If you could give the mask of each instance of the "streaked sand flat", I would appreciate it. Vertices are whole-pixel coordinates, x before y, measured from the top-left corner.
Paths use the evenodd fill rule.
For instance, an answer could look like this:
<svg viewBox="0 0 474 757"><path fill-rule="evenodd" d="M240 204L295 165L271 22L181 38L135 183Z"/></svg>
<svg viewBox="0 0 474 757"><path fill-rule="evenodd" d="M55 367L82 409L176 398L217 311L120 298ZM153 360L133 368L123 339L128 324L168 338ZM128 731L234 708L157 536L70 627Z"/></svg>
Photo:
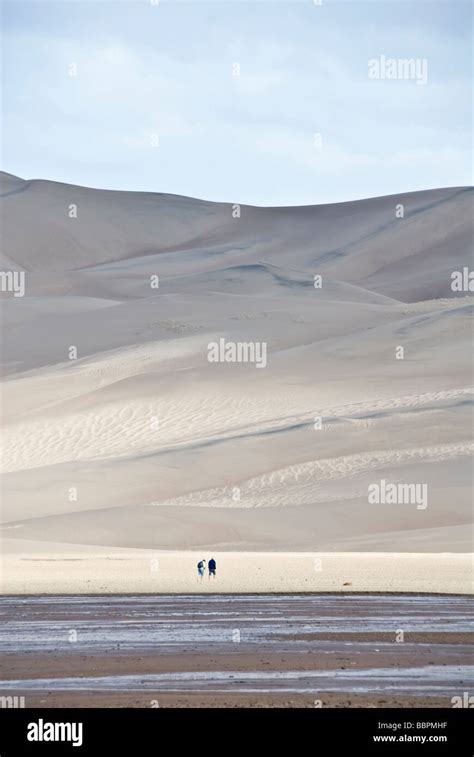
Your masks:
<svg viewBox="0 0 474 757"><path fill-rule="evenodd" d="M115 595L106 597L94 595L0 597L2 669L0 687L3 696L23 695L26 707L150 707L269 706L300 707L333 706L450 707L460 691L470 691L473 675L470 597L381 594L263 594L238 595Z"/></svg>

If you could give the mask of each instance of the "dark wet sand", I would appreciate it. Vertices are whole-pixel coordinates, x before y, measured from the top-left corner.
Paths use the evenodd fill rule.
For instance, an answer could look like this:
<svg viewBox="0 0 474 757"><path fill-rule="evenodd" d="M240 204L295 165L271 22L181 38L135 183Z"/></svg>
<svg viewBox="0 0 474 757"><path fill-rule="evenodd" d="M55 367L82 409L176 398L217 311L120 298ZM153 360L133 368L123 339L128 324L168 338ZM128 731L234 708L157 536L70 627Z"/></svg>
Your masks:
<svg viewBox="0 0 474 757"><path fill-rule="evenodd" d="M24 695L26 707L319 707L450 707L452 697L472 689L473 654L470 597L336 596L240 597L5 597L0 599L2 663L0 677L0 695Z"/></svg>

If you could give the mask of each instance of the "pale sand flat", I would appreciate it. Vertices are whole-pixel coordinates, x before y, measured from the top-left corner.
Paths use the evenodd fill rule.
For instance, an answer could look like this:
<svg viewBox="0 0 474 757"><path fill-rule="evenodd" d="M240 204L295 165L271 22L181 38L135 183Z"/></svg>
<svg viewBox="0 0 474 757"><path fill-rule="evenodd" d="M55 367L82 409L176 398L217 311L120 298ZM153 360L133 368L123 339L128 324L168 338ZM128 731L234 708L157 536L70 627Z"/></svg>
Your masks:
<svg viewBox="0 0 474 757"><path fill-rule="evenodd" d="M5 553L2 559L0 589L2 594L98 594L143 593L159 594L234 593L372 592L470 594L473 589L473 560L470 554L327 553L199 552L163 552L148 550L115 550L76 548L60 552L60 545L51 545L44 552ZM217 563L217 578L199 580L196 567L199 560L214 557Z"/></svg>

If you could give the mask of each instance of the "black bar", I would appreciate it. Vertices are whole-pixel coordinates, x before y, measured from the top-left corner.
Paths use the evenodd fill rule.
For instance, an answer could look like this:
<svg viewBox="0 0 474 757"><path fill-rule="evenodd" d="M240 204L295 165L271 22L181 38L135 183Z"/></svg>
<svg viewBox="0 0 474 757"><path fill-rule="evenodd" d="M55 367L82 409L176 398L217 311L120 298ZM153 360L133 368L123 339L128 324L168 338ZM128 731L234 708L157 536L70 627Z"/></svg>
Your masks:
<svg viewBox="0 0 474 757"><path fill-rule="evenodd" d="M187 749L190 755L210 754L216 757L241 751L245 755L254 755L258 749L265 755L272 749L295 752L305 748L311 755L339 753L343 750L351 750L351 754L370 754L448 755L452 757L472 757L474 750L472 709L333 709L329 708L285 709L194 709L0 709L0 757L17 757L21 755L83 755L110 754L139 756ZM74 747L70 741L28 741L27 734L49 736L51 729L48 724L82 724L82 731L64 731L64 735L83 743ZM42 730L37 730L42 721Z"/></svg>

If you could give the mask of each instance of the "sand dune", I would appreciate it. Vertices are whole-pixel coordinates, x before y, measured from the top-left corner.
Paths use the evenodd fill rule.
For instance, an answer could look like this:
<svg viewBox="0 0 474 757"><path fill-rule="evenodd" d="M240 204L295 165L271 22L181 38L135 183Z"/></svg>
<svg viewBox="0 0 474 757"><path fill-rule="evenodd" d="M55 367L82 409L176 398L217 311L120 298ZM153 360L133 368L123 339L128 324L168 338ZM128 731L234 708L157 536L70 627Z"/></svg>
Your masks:
<svg viewBox="0 0 474 757"><path fill-rule="evenodd" d="M472 292L452 290L451 272L472 269L472 189L448 188L341 204L294 208L255 208L242 205L237 219L231 206L172 195L101 191L1 174L2 270L25 272L25 297L2 291L2 464L3 478L2 531L12 552L52 542L71 547L171 550L211 548L239 551L471 552L472 548ZM420 511L414 503L369 504L368 487L379 480L428 486L428 507ZM208 362L208 344L221 338L237 343L266 343L266 365Z"/></svg>

